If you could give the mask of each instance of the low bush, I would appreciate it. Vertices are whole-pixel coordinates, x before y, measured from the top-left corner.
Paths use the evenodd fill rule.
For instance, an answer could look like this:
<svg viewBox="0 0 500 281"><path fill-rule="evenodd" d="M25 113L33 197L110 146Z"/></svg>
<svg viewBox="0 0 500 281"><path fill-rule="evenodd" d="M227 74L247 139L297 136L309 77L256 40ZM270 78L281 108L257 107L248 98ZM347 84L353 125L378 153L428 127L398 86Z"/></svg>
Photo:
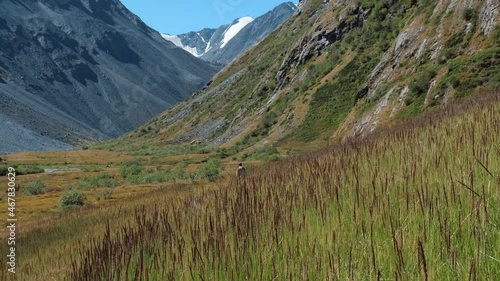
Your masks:
<svg viewBox="0 0 500 281"><path fill-rule="evenodd" d="M269 146L264 146L254 149L253 151L244 154L241 160L243 161L254 160L260 160L266 162L270 162L279 160L280 156L280 155L278 151L275 147Z"/></svg>
<svg viewBox="0 0 500 281"><path fill-rule="evenodd" d="M24 175L42 173L44 172L44 169L36 165L18 165L12 165L12 166L16 171L16 175ZM0 165L0 176L4 176L7 175L8 171L8 166L6 165Z"/></svg>
<svg viewBox="0 0 500 281"><path fill-rule="evenodd" d="M422 74L410 83L409 88L411 93L417 95L421 95L427 92L428 91L432 80L436 75L437 73L433 70L425 70Z"/></svg>
<svg viewBox="0 0 500 281"><path fill-rule="evenodd" d="M197 170L197 177L201 179L206 179L210 181L215 181L219 176L221 172L220 164L220 160L215 158L211 158L201 167Z"/></svg>
<svg viewBox="0 0 500 281"><path fill-rule="evenodd" d="M45 170L41 167L37 165L20 165L20 166L16 168L16 173L19 175L23 175L34 174L43 173L44 171Z"/></svg>
<svg viewBox="0 0 500 281"><path fill-rule="evenodd" d="M136 175L132 175L127 178L127 181L134 184L145 184L159 182L165 182L172 179L172 177L170 173L164 171L160 171L160 172L147 173L143 173Z"/></svg>
<svg viewBox="0 0 500 281"><path fill-rule="evenodd" d="M119 170L120 175L124 178L128 178L139 174L143 172L144 168L144 167L134 162L124 162L124 163L120 165Z"/></svg>
<svg viewBox="0 0 500 281"><path fill-rule="evenodd" d="M24 193L29 196L44 194L45 192L46 187L43 181L39 179L36 179L36 180L28 184L24 187Z"/></svg>
<svg viewBox="0 0 500 281"><path fill-rule="evenodd" d="M8 167L5 165L0 165L0 176L4 176L7 175L8 171Z"/></svg>
<svg viewBox="0 0 500 281"><path fill-rule="evenodd" d="M59 206L64 209L69 208L83 206L84 204L85 196L82 192L73 190L71 190L61 195L59 202Z"/></svg>
<svg viewBox="0 0 500 281"><path fill-rule="evenodd" d="M209 147L198 145L193 145L189 147L189 151L190 153L199 154L207 154L211 152L211 149Z"/></svg>
<svg viewBox="0 0 500 281"><path fill-rule="evenodd" d="M462 17L464 20L469 22L470 21L473 19L475 13L474 9L470 8L465 8L462 12Z"/></svg>
<svg viewBox="0 0 500 281"><path fill-rule="evenodd" d="M89 189L103 187L107 187L109 188L114 187L118 184L117 183L114 179L114 175L109 173L107 173L103 172L95 176L84 177L81 181L80 180L79 186L84 189Z"/></svg>

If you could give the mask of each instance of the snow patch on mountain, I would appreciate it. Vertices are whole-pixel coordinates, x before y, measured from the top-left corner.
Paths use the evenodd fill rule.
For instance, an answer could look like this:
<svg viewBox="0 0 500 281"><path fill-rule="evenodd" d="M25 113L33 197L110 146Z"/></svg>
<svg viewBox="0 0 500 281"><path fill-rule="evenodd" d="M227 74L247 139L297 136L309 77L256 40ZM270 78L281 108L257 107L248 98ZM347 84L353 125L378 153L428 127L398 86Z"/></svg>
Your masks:
<svg viewBox="0 0 500 281"><path fill-rule="evenodd" d="M254 18L247 16L235 19L231 24L225 24L217 28L205 28L199 31L193 31L176 35L162 34L163 38L171 42L177 46L202 59L211 62L224 65L230 62L240 54L250 48L256 43L276 28L295 12L297 6L292 2L284 2L270 11L254 19Z"/></svg>
<svg viewBox="0 0 500 281"><path fill-rule="evenodd" d="M243 28L254 20L252 17L243 17L237 20L239 21L236 24L232 25L226 30L224 34L224 38L220 47L221 49L224 48L227 43L243 29Z"/></svg>
<svg viewBox="0 0 500 281"><path fill-rule="evenodd" d="M204 53L208 53L212 48L211 45L211 41L209 41L204 52Z"/></svg>
<svg viewBox="0 0 500 281"><path fill-rule="evenodd" d="M222 40L215 38L218 42L212 42L213 38L207 42L199 32L197 35L206 46L204 49L200 50L198 48L183 44L183 39L176 35L162 34L161 35L163 38L171 42L178 47L182 48L196 57L200 57L210 51L214 45L219 45L220 49L224 48L228 42L232 39L246 26L254 20L252 17L243 17L236 20L234 24L230 26L223 32L222 36L223 36Z"/></svg>
<svg viewBox="0 0 500 281"><path fill-rule="evenodd" d="M199 57L204 54L199 54L196 48L191 47L183 45L180 38L178 36L174 35L165 34L161 34L162 37L167 40L171 42L178 47L179 47L185 50L193 55L197 57Z"/></svg>
<svg viewBox="0 0 500 281"><path fill-rule="evenodd" d="M199 34L201 33L197 33L197 34L205 44L206 43L208 42L203 38L204 37Z"/></svg>

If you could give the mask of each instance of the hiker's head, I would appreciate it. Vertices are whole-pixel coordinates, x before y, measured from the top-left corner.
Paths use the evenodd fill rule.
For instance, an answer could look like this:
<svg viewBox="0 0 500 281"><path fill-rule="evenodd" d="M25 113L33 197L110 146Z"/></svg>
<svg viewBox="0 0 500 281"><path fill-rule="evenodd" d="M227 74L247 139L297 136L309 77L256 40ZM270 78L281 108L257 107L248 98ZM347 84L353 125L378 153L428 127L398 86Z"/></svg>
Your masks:
<svg viewBox="0 0 500 281"><path fill-rule="evenodd" d="M239 166L242 166L242 163L239 163Z"/></svg>

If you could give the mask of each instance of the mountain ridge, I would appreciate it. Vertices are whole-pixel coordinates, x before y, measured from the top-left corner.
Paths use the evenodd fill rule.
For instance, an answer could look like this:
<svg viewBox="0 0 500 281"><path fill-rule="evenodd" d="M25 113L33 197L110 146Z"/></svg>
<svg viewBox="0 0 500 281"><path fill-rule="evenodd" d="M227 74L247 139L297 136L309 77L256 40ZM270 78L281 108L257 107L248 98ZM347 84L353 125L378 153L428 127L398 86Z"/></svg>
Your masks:
<svg viewBox="0 0 500 281"><path fill-rule="evenodd" d="M69 145L116 137L141 125L155 115L199 89L215 74L219 67L196 58L162 38L159 33L150 28L116 0L98 1L94 0L54 1L39 0L28 4L21 1L2 1L0 15L0 105L3 109L0 113L2 117L24 131L16 133L1 128L1 141L16 146L16 139L28 136L36 140L32 145L19 146L18 150L58 149L46 143L48 138Z"/></svg>
<svg viewBox="0 0 500 281"><path fill-rule="evenodd" d="M253 19L252 17L246 16L236 19L230 24L223 25L217 28L206 28L197 32L189 32L184 34L176 35L162 34L163 38L172 42L177 46L182 48L195 56L208 61L225 65L234 59L241 53L248 49L276 28L294 12L297 7L291 2L284 2L263 15ZM227 37L227 32L232 32L231 36Z"/></svg>
<svg viewBox="0 0 500 281"><path fill-rule="evenodd" d="M135 146L145 141L159 144L158 137L165 143L198 143L204 145L229 149L235 153L261 146L277 145L286 148L302 147L309 143L323 144L352 135L363 135L381 126L422 113L466 96L488 92L498 92L500 79L498 61L500 51L498 7L491 1L439 1L435 3L407 1L398 2L390 1L330 1L309 0L301 2L294 15L257 45L219 72L206 89L158 116L146 124L152 131L136 131L115 142L128 146Z"/></svg>

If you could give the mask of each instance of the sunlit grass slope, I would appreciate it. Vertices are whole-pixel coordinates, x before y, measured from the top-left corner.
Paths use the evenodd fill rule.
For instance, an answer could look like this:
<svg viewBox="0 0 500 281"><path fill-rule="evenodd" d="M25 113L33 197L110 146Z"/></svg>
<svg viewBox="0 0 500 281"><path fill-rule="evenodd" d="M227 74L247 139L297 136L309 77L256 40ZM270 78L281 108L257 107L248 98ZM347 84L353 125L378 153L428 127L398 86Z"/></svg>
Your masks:
<svg viewBox="0 0 500 281"><path fill-rule="evenodd" d="M218 190L205 193L173 206L138 209L129 223L116 228L107 228L105 236L80 245L80 254L74 258L67 280L379 280L383 279L406 280L494 280L500 276L500 135L500 100L497 94L476 98L377 132L363 139L350 139L341 144L306 155L285 160L254 173L238 184L235 180L220 181Z"/></svg>

